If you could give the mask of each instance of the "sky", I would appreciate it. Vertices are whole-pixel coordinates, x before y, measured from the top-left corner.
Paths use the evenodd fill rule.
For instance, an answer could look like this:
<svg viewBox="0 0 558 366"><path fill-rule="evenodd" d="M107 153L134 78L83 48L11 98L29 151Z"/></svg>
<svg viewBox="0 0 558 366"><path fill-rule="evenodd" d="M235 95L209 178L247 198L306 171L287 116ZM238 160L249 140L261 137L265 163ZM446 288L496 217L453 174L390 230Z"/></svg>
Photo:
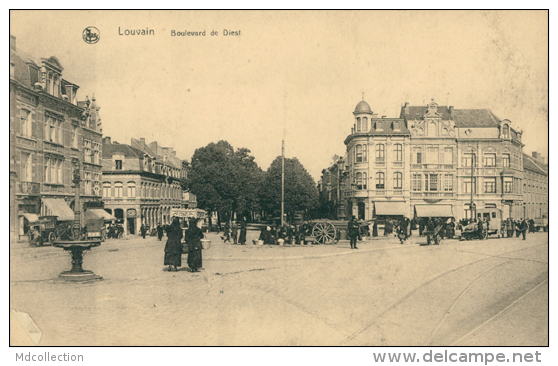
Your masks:
<svg viewBox="0 0 558 366"><path fill-rule="evenodd" d="M236 148L245 147L251 150L261 168L267 170L273 159L281 154L281 140L285 139L285 157L297 157L317 182L322 170L332 164L333 156L345 154L344 140L353 124L353 110L363 96L376 114L399 118L400 104L423 105L433 99L440 105L452 105L457 109L489 108L500 118L511 120L512 126L523 131L524 152L537 151L548 157L548 13L540 11L304 11L279 12L163 11L11 11L10 33L16 37L18 48L37 58L56 56L64 67L63 78L80 86L79 99L94 95L100 108L104 134L121 143L130 144L130 138L144 138L175 149L178 157L189 161L195 150L212 142L227 140ZM89 25L100 30L100 42L89 45L82 40L82 32ZM155 31L153 36L125 36L125 29L147 29ZM206 31L206 36L170 36L172 31ZM223 36L223 29L240 32L239 36Z"/></svg>

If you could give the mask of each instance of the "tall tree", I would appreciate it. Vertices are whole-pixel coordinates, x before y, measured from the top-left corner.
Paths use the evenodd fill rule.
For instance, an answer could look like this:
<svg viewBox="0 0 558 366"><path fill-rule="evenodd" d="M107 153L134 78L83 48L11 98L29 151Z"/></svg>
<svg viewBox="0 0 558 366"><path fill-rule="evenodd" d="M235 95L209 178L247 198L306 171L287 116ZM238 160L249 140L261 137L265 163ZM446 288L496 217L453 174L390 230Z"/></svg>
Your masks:
<svg viewBox="0 0 558 366"><path fill-rule="evenodd" d="M241 215L249 216L250 211L257 208L257 197L255 193L261 180L262 172L247 148L241 148L236 151L228 142L222 140L216 143L211 143L204 147L197 149L192 158L188 179L182 184L198 197L198 205L211 213L217 212L220 220L227 220L236 212Z"/></svg>
<svg viewBox="0 0 558 366"><path fill-rule="evenodd" d="M319 203L318 198L318 191L315 183L312 177L297 158L285 158L285 212L290 220L294 217L295 212L303 211L307 213L317 207ZM263 183L259 192L261 206L268 215L275 215L280 212L281 206L281 170L282 172L281 156L278 156L271 164L264 177Z"/></svg>

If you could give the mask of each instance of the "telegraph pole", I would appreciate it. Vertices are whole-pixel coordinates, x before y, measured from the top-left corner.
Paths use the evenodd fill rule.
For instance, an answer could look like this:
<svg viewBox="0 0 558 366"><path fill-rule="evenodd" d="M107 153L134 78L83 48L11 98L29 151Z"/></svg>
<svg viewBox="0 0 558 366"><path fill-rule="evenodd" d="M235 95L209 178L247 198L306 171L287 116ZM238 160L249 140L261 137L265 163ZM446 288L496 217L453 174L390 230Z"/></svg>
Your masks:
<svg viewBox="0 0 558 366"><path fill-rule="evenodd" d="M285 142L283 138L282 143L282 178L281 176L282 182L282 186L281 205L281 226L285 225L284 224L284 180L285 176L284 159L284 154Z"/></svg>

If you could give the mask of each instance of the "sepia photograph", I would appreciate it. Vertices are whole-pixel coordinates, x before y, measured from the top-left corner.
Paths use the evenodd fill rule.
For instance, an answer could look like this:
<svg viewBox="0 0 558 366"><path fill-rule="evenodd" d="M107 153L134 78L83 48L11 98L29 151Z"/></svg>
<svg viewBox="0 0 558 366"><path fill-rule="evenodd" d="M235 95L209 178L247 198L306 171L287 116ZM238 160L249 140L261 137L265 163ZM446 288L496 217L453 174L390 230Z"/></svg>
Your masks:
<svg viewBox="0 0 558 366"><path fill-rule="evenodd" d="M425 347L409 355L409 362L425 362L438 347L549 347L549 10L207 11L11 10L9 29L9 346L329 346ZM16 351L16 361L80 361L77 350ZM500 362L540 362L536 349L508 348L493 356ZM471 362L468 353L452 353L448 362Z"/></svg>

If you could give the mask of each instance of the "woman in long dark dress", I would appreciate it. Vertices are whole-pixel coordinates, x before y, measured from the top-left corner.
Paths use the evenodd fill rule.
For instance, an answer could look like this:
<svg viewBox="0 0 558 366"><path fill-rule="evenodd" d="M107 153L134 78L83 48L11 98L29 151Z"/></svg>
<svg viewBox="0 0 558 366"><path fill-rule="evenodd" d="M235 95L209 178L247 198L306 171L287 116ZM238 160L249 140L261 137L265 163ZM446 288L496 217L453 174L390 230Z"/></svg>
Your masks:
<svg viewBox="0 0 558 366"><path fill-rule="evenodd" d="M202 268L202 248L201 239L204 238L204 235L200 228L196 224L196 219L191 219L189 223L189 227L185 233L185 241L188 246L188 256L187 261L188 265L193 272L199 272L199 268Z"/></svg>
<svg viewBox="0 0 558 366"><path fill-rule="evenodd" d="M167 231L167 236L168 238L165 246L165 250L164 265L169 265L169 271L177 271L181 264L181 259L183 246L182 245L181 240L183 236L178 217L175 217L171 225Z"/></svg>
<svg viewBox="0 0 558 366"><path fill-rule="evenodd" d="M246 243L246 237L247 229L246 222L247 221L243 220L240 225L240 235L238 241L240 244L245 245Z"/></svg>

